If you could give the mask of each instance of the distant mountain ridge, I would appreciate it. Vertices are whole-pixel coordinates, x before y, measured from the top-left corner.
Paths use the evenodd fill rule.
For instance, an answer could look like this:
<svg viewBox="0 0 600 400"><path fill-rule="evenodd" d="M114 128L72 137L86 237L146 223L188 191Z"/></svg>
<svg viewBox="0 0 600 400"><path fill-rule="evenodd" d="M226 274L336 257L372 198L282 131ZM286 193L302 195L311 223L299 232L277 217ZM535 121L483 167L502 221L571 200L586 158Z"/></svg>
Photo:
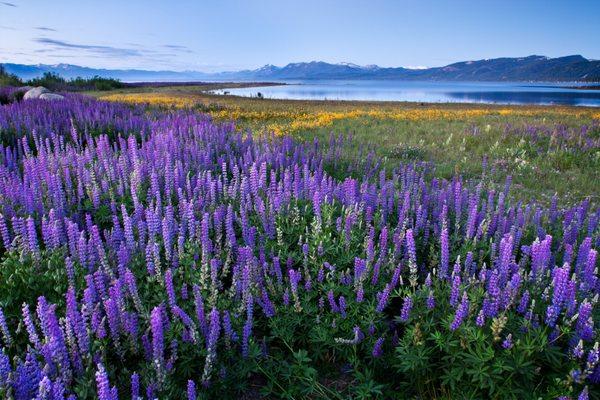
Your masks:
<svg viewBox="0 0 600 400"><path fill-rule="evenodd" d="M350 63L341 63L335 64L318 61L293 63L280 67L268 64L258 69L215 73L207 73L195 71L156 71L129 69L99 69L67 64L47 65L42 64L31 65L4 63L6 70L24 79L28 79L39 76L46 72L55 72L66 78L99 76L116 78L125 81L187 81L210 80L299 80L322 79L335 80L346 79L405 80L462 81L529 81L570 82L579 81L600 82L600 60L590 60L580 55L574 55L555 58L533 55L528 57L512 58L500 58L459 62L440 67L414 69L402 67L380 67L376 65L362 66Z"/></svg>

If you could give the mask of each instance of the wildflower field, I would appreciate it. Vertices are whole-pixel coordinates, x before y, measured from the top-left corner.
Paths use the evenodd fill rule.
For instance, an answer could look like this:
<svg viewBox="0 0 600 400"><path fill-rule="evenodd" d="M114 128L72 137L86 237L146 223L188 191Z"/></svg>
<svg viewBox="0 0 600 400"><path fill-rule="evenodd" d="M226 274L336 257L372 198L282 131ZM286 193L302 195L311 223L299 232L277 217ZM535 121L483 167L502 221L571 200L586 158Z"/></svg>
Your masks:
<svg viewBox="0 0 600 400"><path fill-rule="evenodd" d="M235 121L237 129L243 132L251 129L254 135L263 134L288 135L302 141L310 141L315 137L325 143L332 134L352 137L352 153L376 151L380 162L390 170L399 164L420 161L430 162L435 169L435 176L451 179L457 174L470 179L478 179L483 172L482 161L489 163L488 177L500 185L510 175L517 190L512 192L515 198L525 201L534 200L549 205L554 194L571 204L589 197L597 203L600 199L600 111L594 108L570 107L439 104L368 102L275 100L213 95L207 92L218 84L205 84L201 86L187 86L128 89L109 93L97 92L90 93L104 100L146 105L168 109L175 108L206 112L217 122Z"/></svg>
<svg viewBox="0 0 600 400"><path fill-rule="evenodd" d="M267 399L584 399L600 397L598 249L600 245L599 171L600 124L597 110L571 108L275 102L156 91L150 93L108 93L103 101L75 94L58 101L28 100L0 106L0 397L10 399Z"/></svg>

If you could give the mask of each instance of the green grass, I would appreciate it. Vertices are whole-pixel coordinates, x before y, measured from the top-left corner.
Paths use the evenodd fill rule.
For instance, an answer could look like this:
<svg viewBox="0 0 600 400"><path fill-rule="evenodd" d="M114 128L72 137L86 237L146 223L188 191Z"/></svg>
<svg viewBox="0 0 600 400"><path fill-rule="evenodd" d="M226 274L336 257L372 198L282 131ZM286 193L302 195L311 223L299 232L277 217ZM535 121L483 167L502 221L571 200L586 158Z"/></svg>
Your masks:
<svg viewBox="0 0 600 400"><path fill-rule="evenodd" d="M596 203L600 198L600 152L596 149L586 150L573 143L565 148L556 146L546 140L533 144L532 140L515 135L505 135L506 124L510 124L517 128L540 123L530 118L509 117L486 117L464 121L410 121L344 120L336 122L330 127L317 129L313 132L302 132L299 136L308 139L315 136L322 140L327 138L331 132L352 134L357 143L370 145L381 155L385 157L387 165L391 167L401 162L427 161L435 165L435 176L449 179L458 172L466 178L479 178L483 172L483 160L487 156L487 173L494 183L502 184L508 175L513 176L513 195L524 200L536 200L546 204L555 193L564 201L570 203L589 197ZM552 127L569 121L544 122L540 126Z"/></svg>

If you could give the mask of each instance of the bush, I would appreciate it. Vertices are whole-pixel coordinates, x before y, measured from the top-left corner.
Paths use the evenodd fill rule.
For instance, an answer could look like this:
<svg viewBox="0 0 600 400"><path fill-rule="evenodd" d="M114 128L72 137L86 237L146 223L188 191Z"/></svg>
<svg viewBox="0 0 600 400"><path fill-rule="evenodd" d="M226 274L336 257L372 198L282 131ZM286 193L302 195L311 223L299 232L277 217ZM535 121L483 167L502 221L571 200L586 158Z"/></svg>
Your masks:
<svg viewBox="0 0 600 400"><path fill-rule="evenodd" d="M66 80L57 74L52 72L45 72L41 77L32 79L27 81L27 85L35 87L39 86L43 86L52 91L64 90L67 82Z"/></svg>
<svg viewBox="0 0 600 400"><path fill-rule="evenodd" d="M18 86L22 85L22 82L16 75L8 73L5 68L1 63L0 65L0 87L7 86Z"/></svg>

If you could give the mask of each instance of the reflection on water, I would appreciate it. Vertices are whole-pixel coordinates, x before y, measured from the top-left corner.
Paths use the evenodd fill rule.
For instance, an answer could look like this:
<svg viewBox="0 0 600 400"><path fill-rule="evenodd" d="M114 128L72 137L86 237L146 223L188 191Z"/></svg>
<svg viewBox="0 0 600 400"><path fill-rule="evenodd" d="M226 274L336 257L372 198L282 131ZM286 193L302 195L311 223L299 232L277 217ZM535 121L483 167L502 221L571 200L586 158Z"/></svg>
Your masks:
<svg viewBox="0 0 600 400"><path fill-rule="evenodd" d="M220 94L226 91L233 95L251 97L260 94L266 98L283 99L327 100L401 101L422 102L459 102L513 104L549 104L591 106L600 107L600 90L588 90L572 89L573 83L558 85L545 83L541 84L470 82L417 82L395 81L295 81L279 86L274 86L228 89L215 91Z"/></svg>
<svg viewBox="0 0 600 400"><path fill-rule="evenodd" d="M537 92L533 91L515 92L498 91L484 92L449 92L444 94L457 101L462 102L493 103L498 103L503 104L507 103L522 104L548 104L571 105L585 105L600 106L600 91L593 91L575 90L572 92Z"/></svg>

